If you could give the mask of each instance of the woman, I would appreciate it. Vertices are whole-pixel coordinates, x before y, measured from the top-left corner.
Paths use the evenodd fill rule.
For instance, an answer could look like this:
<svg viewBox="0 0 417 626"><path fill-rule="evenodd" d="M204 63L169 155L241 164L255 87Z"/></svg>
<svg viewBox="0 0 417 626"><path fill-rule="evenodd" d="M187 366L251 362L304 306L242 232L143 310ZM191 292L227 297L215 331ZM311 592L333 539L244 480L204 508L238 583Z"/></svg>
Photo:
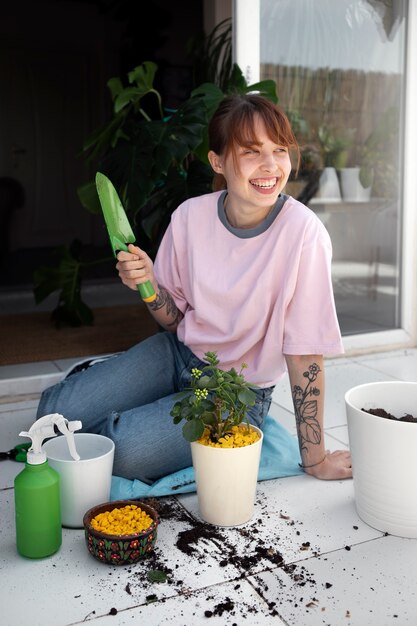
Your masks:
<svg viewBox="0 0 417 626"><path fill-rule="evenodd" d="M261 95L227 96L220 104L209 125L209 160L215 175L215 192L186 201L174 212L153 264L145 252L130 243L128 252L119 252L116 266L123 284L135 291L140 283L150 280L158 297L147 308L164 331L156 334L127 351L73 375L43 393L37 416L53 412L63 413L69 420L82 419L84 430L104 434L116 442L114 469L116 475L151 483L165 475L191 465L190 447L169 415L178 391L190 384L191 368L201 369L205 351L216 351L223 369L239 368L242 362L248 363L244 377L256 386L257 401L249 415L249 420L260 428L268 412L274 385L288 370L293 397L302 465L306 472L321 479L338 479L352 477L350 455L348 451L325 452L323 422L324 384L323 355L342 353L343 347L336 315L331 282L331 241L322 223L307 207L282 193L291 171L290 149L300 153L288 120L280 108Z"/></svg>

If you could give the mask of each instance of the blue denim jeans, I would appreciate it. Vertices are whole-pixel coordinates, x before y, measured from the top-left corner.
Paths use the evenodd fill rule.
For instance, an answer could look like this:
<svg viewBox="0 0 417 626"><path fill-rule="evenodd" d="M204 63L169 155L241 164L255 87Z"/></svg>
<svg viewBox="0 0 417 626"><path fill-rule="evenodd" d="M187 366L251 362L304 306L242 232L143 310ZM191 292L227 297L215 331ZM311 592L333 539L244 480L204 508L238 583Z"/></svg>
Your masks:
<svg viewBox="0 0 417 626"><path fill-rule="evenodd" d="M179 391L191 384L191 368L200 368L205 364L172 334L167 332L159 332L126 351L74 374L44 391L38 407L37 418L50 413L59 413L69 420L82 420L82 431L105 435L115 442L114 474L129 479L137 479L150 484L162 477L192 464L190 444L182 436L182 423L175 425L170 413ZM256 389L257 401L248 414L250 422L261 428L269 409L273 387Z"/></svg>

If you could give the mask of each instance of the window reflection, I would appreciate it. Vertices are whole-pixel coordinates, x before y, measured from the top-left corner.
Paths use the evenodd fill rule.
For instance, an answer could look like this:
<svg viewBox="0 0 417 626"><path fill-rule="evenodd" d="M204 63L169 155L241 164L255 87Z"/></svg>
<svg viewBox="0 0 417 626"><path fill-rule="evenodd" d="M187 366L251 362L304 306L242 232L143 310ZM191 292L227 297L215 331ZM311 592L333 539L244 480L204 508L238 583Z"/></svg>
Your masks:
<svg viewBox="0 0 417 626"><path fill-rule="evenodd" d="M391 329L399 326L399 268L402 166L400 155L404 87L405 19L407 4L404 0L267 0L261 0L261 79L271 78L276 81L279 101L289 116L302 149L302 161L298 177L293 173L286 191L309 206L325 223L333 242L333 277L339 321L344 335Z"/></svg>

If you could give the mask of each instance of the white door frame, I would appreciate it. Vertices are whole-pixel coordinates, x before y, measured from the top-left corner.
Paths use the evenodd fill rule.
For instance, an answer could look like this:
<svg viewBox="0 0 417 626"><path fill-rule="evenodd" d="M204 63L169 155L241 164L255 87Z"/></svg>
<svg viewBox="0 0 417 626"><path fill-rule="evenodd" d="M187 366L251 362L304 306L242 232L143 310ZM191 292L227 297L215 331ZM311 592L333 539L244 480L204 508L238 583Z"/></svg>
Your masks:
<svg viewBox="0 0 417 626"><path fill-rule="evenodd" d="M417 346L417 190L417 177L415 171L417 159L416 151L417 141L417 82L414 78L417 74L417 3L409 1L408 18L405 108L403 202L401 260L401 328L385 331L347 336L343 338L346 355L383 351ZM234 60L242 70L249 83L259 82L260 66L260 0L233 0L233 24Z"/></svg>

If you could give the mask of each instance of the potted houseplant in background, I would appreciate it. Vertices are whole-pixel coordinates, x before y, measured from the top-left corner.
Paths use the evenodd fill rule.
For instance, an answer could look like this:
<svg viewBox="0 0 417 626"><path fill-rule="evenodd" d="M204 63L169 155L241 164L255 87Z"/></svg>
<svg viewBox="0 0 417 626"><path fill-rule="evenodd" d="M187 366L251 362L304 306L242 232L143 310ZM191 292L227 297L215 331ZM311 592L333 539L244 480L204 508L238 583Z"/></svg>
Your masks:
<svg viewBox="0 0 417 626"><path fill-rule="evenodd" d="M351 142L350 138L338 135L328 126L324 124L317 129L317 137L321 149L323 170L320 176L318 189L316 197L324 201L337 202L341 200L341 195L339 181L337 171L345 167L348 156L348 148Z"/></svg>
<svg viewBox="0 0 417 626"><path fill-rule="evenodd" d="M417 382L407 382L394 380L363 384L352 388L345 393L345 401L350 448L352 456L352 465L356 507L360 517L371 526L379 530L403 537L417 538L417 499L416 495L417 473ZM383 416L385 411L398 419L388 419ZM408 421L401 420L402 416L408 416Z"/></svg>
<svg viewBox="0 0 417 626"><path fill-rule="evenodd" d="M251 388L255 387L246 381L242 372L247 366L243 363L239 372L232 368L226 372L218 367L219 361L215 352L205 352L206 365L200 370L192 369L191 386L180 393L171 413L174 423L178 424L184 420L183 433L186 440L190 442L197 489L198 505L201 517L207 522L219 526L234 526L243 524L250 520L253 514L263 435L260 429L250 424L247 417L248 407L255 405L256 395Z"/></svg>
<svg viewBox="0 0 417 626"><path fill-rule="evenodd" d="M308 204L311 199L316 196L319 186L319 181L322 170L320 149L313 143L300 144L300 164L298 174L292 169L289 180L285 188L285 192L294 197L304 204Z"/></svg>
<svg viewBox="0 0 417 626"><path fill-rule="evenodd" d="M340 186L343 200L349 202L364 202L369 201L371 193L372 179L372 174L371 170L367 170L361 177L361 170L360 166L344 167L339 171L340 179Z"/></svg>
<svg viewBox="0 0 417 626"><path fill-rule="evenodd" d="M225 95L234 92L258 91L276 103L276 81L266 80L248 86L239 67L231 61L231 21L226 19L218 25L211 34L194 42L194 73L196 83L189 96L174 111L165 107L161 94L154 86L158 66L154 62L146 61L131 70L126 77L113 77L107 83L113 106L113 113L109 122L86 139L82 151L92 178L77 190L81 204L91 213L102 215L95 183L95 175L98 170L106 175L115 186L135 233L138 245L154 258L173 211L185 199L211 191L212 171L207 158L208 147L207 130L211 116ZM58 305L52 314L56 325L80 325L93 323L93 313L82 300L81 284L84 270L93 263L108 262L110 255L104 259L85 260L85 249L77 241L68 246L62 246L56 252L53 266L36 268L34 279L35 302L40 303L53 292L59 292Z"/></svg>
<svg viewBox="0 0 417 626"><path fill-rule="evenodd" d="M373 178L373 166L369 163L366 154L368 149L363 145L358 144L352 140L352 146L351 153L349 157L349 163L339 169L338 174L339 174L341 191L343 200L347 202L366 202L370 200ZM354 133L353 129L351 132Z"/></svg>
<svg viewBox="0 0 417 626"><path fill-rule="evenodd" d="M396 107L390 107L384 111L365 141L354 150L351 159L353 166L344 168L339 171L343 200L357 202L368 202L371 196L375 196L379 199L394 199L397 195L397 186L398 146L399 112Z"/></svg>
<svg viewBox="0 0 417 626"><path fill-rule="evenodd" d="M361 148L360 157L359 179L363 187L369 189L369 193L380 199L392 199L397 197L398 191L398 149L400 124L399 119L399 110L395 107L388 107L383 113Z"/></svg>

